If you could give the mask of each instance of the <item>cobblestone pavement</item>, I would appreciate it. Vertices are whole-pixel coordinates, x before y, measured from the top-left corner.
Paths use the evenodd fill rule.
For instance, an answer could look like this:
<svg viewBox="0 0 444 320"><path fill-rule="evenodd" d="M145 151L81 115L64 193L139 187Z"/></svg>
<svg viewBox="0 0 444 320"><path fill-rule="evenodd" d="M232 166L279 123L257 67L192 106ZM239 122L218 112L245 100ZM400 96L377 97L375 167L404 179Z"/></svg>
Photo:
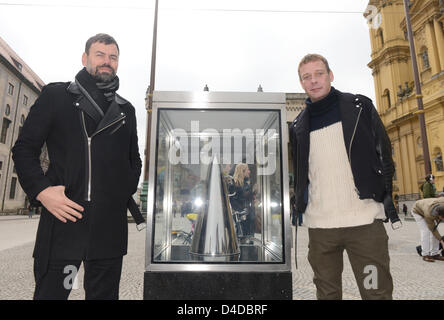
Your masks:
<svg viewBox="0 0 444 320"><path fill-rule="evenodd" d="M419 232L414 221L404 221L404 226L399 230L393 231L389 225L385 224L389 238L389 247L391 259L391 270L394 281L394 299L423 299L444 300L444 262L438 261L431 263L423 262L414 249L419 243ZM32 299L34 287L32 251L34 246L34 239L39 217L35 216L32 220L25 217L0 217L0 300L11 299ZM143 275L145 259L145 231L138 232L134 224L129 224L129 242L128 253L124 260L120 290L120 299L143 299ZM298 232L297 255L298 269L295 268L293 255L293 300L310 300L316 298L315 288L312 280L313 274L307 260L307 253L308 233L306 227L299 227ZM346 254L344 254L343 299L360 299L358 289ZM75 300L84 299L84 292L82 286L83 272L82 267L79 273L79 289L71 291L70 299ZM444 228L440 225L440 232L444 234Z"/></svg>

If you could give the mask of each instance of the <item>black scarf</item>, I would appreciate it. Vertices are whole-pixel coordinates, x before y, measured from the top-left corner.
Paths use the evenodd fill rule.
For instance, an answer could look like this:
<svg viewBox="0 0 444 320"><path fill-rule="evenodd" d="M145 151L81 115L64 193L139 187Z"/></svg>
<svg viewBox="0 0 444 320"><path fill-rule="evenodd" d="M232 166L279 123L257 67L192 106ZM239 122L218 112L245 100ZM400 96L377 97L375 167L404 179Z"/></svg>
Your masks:
<svg viewBox="0 0 444 320"><path fill-rule="evenodd" d="M110 82L100 82L87 71L86 68L81 69L76 76L76 78L85 89L91 96L94 100L100 107L105 114L111 102L115 97L115 93L119 87L119 80L117 76Z"/></svg>

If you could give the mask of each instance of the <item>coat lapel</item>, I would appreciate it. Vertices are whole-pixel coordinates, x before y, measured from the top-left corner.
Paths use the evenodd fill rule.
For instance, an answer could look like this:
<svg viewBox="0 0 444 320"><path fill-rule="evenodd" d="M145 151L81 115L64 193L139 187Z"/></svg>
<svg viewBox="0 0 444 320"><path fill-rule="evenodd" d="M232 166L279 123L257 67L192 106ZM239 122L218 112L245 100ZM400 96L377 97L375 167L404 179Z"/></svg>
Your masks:
<svg viewBox="0 0 444 320"><path fill-rule="evenodd" d="M310 127L308 110L305 108L297 119L294 124L295 128L295 133L298 140L299 141L309 141Z"/></svg>
<svg viewBox="0 0 444 320"><path fill-rule="evenodd" d="M360 111L362 107L359 100L353 101L353 96L346 95L340 92L338 95L339 97L339 105L341 116L343 132L344 141L348 155L350 145L358 118Z"/></svg>
<svg viewBox="0 0 444 320"><path fill-rule="evenodd" d="M95 133L105 128L114 122L124 118L127 117L120 106L128 103L125 99L116 94L114 99L111 103L107 111L104 115L100 108L98 106L94 106L92 102L83 94L76 82L71 82L67 89L71 93L77 96L74 105L78 108L83 111L94 120L98 124Z"/></svg>
<svg viewBox="0 0 444 320"><path fill-rule="evenodd" d="M67 91L77 96L77 97L74 102L74 106L78 108L83 111L97 123L99 123L101 120L103 116L81 92L78 86L75 82L71 82L67 89Z"/></svg>
<svg viewBox="0 0 444 320"><path fill-rule="evenodd" d="M125 114L122 110L121 106L117 103L116 99L111 102L111 103L106 113L100 122L96 129L96 132L100 131L104 128L105 128L117 120L125 118Z"/></svg>

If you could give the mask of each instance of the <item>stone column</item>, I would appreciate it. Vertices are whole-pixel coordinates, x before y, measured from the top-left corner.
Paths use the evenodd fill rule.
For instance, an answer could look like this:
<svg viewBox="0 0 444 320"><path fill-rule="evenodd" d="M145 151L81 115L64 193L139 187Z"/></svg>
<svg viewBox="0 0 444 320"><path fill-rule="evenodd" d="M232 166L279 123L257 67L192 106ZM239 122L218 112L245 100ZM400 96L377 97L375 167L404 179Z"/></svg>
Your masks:
<svg viewBox="0 0 444 320"><path fill-rule="evenodd" d="M433 23L429 20L426 24L426 29L425 27L426 33L427 45L429 58L430 66L432 70L432 76L440 72L441 66L439 60L437 47L434 29L433 27Z"/></svg>
<svg viewBox="0 0 444 320"><path fill-rule="evenodd" d="M441 67L440 71L444 71L444 31L442 26L440 22L435 17L434 22L434 26L436 38L436 41L438 49L438 54L440 62L440 67Z"/></svg>

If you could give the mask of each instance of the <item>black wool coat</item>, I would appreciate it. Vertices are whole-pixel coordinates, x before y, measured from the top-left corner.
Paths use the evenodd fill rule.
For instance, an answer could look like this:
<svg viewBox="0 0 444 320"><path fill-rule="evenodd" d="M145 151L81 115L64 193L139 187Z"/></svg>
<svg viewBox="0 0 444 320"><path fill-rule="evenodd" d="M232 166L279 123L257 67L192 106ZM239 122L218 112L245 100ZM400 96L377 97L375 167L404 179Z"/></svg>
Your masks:
<svg viewBox="0 0 444 320"><path fill-rule="evenodd" d="M20 183L32 203L36 203L36 196L47 187L61 185L65 186L65 193L68 198L84 207L83 217L75 222L61 222L43 207L41 218L39 223L33 257L45 262L49 259L103 259L124 256L127 252L128 233L127 216L127 204L129 199L136 191L142 165L139 153L136 126L135 109L129 102L117 95L102 119L97 116L97 112L89 102L72 83L53 83L44 87L41 94L32 107L13 149L13 157ZM45 174L41 169L39 158L44 142L47 146L50 163L49 168Z"/></svg>

